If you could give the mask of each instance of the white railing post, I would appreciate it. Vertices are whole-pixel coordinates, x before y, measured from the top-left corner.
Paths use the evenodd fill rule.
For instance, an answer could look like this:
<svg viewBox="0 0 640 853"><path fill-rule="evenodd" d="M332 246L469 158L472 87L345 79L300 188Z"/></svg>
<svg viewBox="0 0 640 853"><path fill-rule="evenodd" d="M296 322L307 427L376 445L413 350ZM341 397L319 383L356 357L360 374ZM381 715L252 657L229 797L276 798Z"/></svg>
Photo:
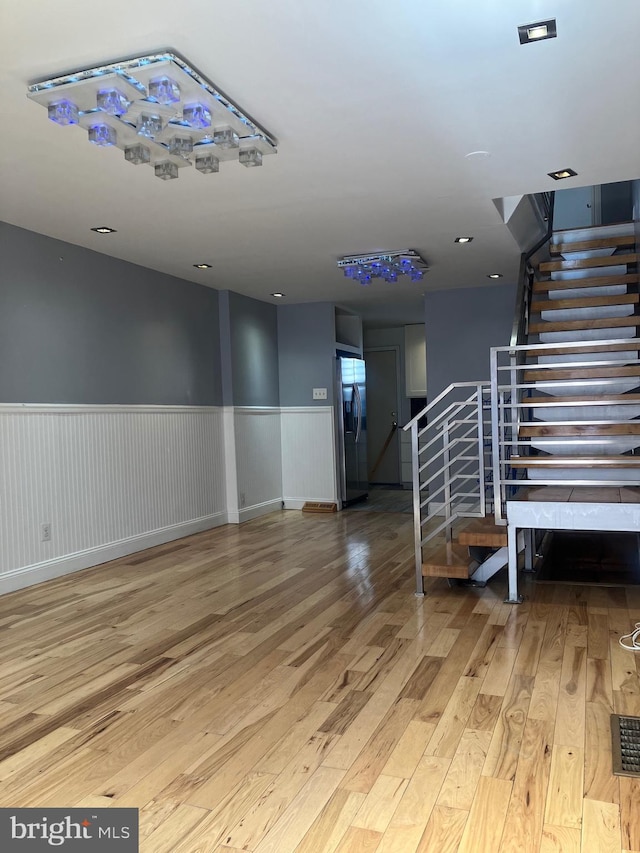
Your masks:
<svg viewBox="0 0 640 853"><path fill-rule="evenodd" d="M479 486L480 494L480 512L483 517L486 513L486 490L485 475L484 452L484 421L483 398L482 385L478 384L477 389L477 407L478 441Z"/></svg>
<svg viewBox="0 0 640 853"><path fill-rule="evenodd" d="M499 424L500 420L498 378L498 349L492 348L490 352L490 358L491 412L491 431L494 505L494 513L496 524L503 524L501 471L500 456L500 433Z"/></svg>
<svg viewBox="0 0 640 853"><path fill-rule="evenodd" d="M451 507L451 481L450 477L451 473L450 468L451 463L450 456L449 420L447 420L443 426L442 436L443 444L444 489L445 511L445 517L447 524L445 531L445 539L447 543L451 542L452 536L450 520L452 516Z"/></svg>
<svg viewBox="0 0 640 853"><path fill-rule="evenodd" d="M422 573L422 536L421 513L420 463L419 456L418 420L414 420L411 427L412 467L414 536L416 587L416 596L424 597L424 581Z"/></svg>

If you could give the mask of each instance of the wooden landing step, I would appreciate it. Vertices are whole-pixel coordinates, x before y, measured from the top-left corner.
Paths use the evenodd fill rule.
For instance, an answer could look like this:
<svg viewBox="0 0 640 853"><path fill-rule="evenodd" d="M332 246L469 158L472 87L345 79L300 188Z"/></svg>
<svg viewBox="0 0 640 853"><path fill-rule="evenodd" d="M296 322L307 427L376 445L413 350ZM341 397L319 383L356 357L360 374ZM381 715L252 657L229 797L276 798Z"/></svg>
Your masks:
<svg viewBox="0 0 640 853"><path fill-rule="evenodd" d="M445 543L423 556L422 575L426 577L441 577L465 579L470 576L469 568L471 560L466 547L453 543Z"/></svg>
<svg viewBox="0 0 640 853"><path fill-rule="evenodd" d="M631 315L633 316L561 321L540 321L530 324L529 329L530 333L534 333L562 331L577 331L593 329L609 329L622 328L636 326L640 326L640 317Z"/></svg>
<svg viewBox="0 0 640 853"><path fill-rule="evenodd" d="M580 436L621 436L640 435L640 421L631 421L622 422L588 422L577 424L573 422L553 422L541 424L522 424L519 430L519 436L524 437Z"/></svg>
<svg viewBox="0 0 640 853"><path fill-rule="evenodd" d="M560 280L556 281L552 280L545 280L535 281L532 286L533 293L542 293L550 291L565 290L570 290L580 288L595 288L603 286L624 285L629 285L637 283L640 279L639 274L624 274L604 276L590 277L578 279Z"/></svg>
<svg viewBox="0 0 640 853"><path fill-rule="evenodd" d="M626 253L624 254L584 259L553 261L540 263L539 268L540 272L551 272L577 270L637 263L639 256L637 253Z"/></svg>
<svg viewBox="0 0 640 853"><path fill-rule="evenodd" d="M580 297L564 299L533 300L531 304L531 312L536 313L544 311L598 307L620 305L637 304L639 301L639 294L621 294L616 295L585 297Z"/></svg>
<svg viewBox="0 0 640 853"><path fill-rule="evenodd" d="M640 365L622 365L607 367L585 367L524 370L524 382L555 380L588 379L619 378L640 376Z"/></svg>
<svg viewBox="0 0 640 853"><path fill-rule="evenodd" d="M457 537L458 544L466 546L477 546L495 548L503 547L507 545L507 527L496 525L492 517L480 518L470 519L464 530L461 531Z"/></svg>
<svg viewBox="0 0 640 853"><path fill-rule="evenodd" d="M551 255L573 252L589 251L594 249L609 248L635 245L635 234L624 235L598 238L570 243L563 243L553 244L549 247Z"/></svg>
<svg viewBox="0 0 640 853"><path fill-rule="evenodd" d="M640 456L613 455L601 456L565 456L550 455L546 456L511 457L508 464L513 468L525 469L530 468L545 468L549 469L560 468L640 468Z"/></svg>

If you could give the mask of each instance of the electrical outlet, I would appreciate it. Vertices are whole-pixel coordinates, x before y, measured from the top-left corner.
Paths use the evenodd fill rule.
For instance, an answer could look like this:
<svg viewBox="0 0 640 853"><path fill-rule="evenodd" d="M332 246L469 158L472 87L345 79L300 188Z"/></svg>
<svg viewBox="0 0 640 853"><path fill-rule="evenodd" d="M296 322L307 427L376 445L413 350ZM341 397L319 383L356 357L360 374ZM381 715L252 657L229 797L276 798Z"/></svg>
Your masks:
<svg viewBox="0 0 640 853"><path fill-rule="evenodd" d="M312 399L315 400L327 400L327 388L313 388Z"/></svg>
<svg viewBox="0 0 640 853"><path fill-rule="evenodd" d="M41 541L46 542L51 540L51 523L47 522L48 523L42 523L40 528L41 536Z"/></svg>
<svg viewBox="0 0 640 853"><path fill-rule="evenodd" d="M240 492L239 499L240 507L245 507L246 503L246 496L244 492Z"/></svg>

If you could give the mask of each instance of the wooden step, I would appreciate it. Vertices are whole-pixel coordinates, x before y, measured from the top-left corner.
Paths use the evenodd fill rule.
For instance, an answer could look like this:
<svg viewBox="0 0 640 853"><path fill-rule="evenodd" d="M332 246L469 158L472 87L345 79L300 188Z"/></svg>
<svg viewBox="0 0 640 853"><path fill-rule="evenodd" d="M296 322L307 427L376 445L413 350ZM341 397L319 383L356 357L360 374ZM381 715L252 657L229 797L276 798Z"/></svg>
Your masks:
<svg viewBox="0 0 640 853"><path fill-rule="evenodd" d="M422 571L423 576L430 577L443 577L465 579L470 576L469 568L471 559L466 548L454 543L448 543L435 548L423 556Z"/></svg>
<svg viewBox="0 0 640 853"><path fill-rule="evenodd" d="M637 263L639 255L635 253L626 253L626 254L584 259L553 261L540 263L539 268L540 272L549 272L577 270Z"/></svg>
<svg viewBox="0 0 640 853"><path fill-rule="evenodd" d="M557 281L551 280L534 281L532 287L533 293L540 293L559 290L569 290L581 288L621 285L629 285L637 283L640 279L639 274L624 274L605 276L601 276Z"/></svg>
<svg viewBox="0 0 640 853"><path fill-rule="evenodd" d="M640 326L640 317L636 316L629 316L625 317L619 317L592 319L571 320L565 321L546 321L544 320L529 324L529 332L537 334L544 332L567 331L578 331L592 329L611 329L635 326Z"/></svg>
<svg viewBox="0 0 640 853"><path fill-rule="evenodd" d="M577 252L588 251L594 249L608 248L635 245L635 234L622 236L604 237L572 243L566 243L550 244L550 254L562 254L572 252Z"/></svg>
<svg viewBox="0 0 640 853"><path fill-rule="evenodd" d="M493 548L499 548L507 545L507 531L506 527L495 524L493 517L470 519L468 524L465 527L457 536L457 540L460 545L469 546L477 546Z"/></svg>
<svg viewBox="0 0 640 853"><path fill-rule="evenodd" d="M613 455L609 456L570 456L544 455L546 456L511 457L508 463L512 468L524 469L529 468L613 468L640 468L640 456Z"/></svg>
<svg viewBox="0 0 640 853"><path fill-rule="evenodd" d="M596 396L592 395L581 395L533 396L524 400L528 405L537 406L572 406L576 404L595 405L622 404L640 404L640 394L604 394Z"/></svg>
<svg viewBox="0 0 640 853"><path fill-rule="evenodd" d="M621 365L610 367L586 367L525 370L524 375L525 382L553 380L618 378L640 376L640 365Z"/></svg>
<svg viewBox="0 0 640 853"><path fill-rule="evenodd" d="M637 304L639 300L639 294L622 294L618 295L582 297L563 299L533 300L531 304L531 309L532 313L538 313L543 311L598 307L617 305Z"/></svg>
<svg viewBox="0 0 640 853"><path fill-rule="evenodd" d="M596 347L596 340L593 343L562 347L558 346L550 346L543 350L532 348L525 351L528 356L537 358L552 355L579 354L595 354L611 352L630 351L640 349L640 339L632 339L613 344L607 344Z"/></svg>
<svg viewBox="0 0 640 853"><path fill-rule="evenodd" d="M640 421L629 421L625 422L587 422L578 424L557 422L551 423L522 425L519 430L519 436L524 438L539 437L568 436L619 436L640 435Z"/></svg>

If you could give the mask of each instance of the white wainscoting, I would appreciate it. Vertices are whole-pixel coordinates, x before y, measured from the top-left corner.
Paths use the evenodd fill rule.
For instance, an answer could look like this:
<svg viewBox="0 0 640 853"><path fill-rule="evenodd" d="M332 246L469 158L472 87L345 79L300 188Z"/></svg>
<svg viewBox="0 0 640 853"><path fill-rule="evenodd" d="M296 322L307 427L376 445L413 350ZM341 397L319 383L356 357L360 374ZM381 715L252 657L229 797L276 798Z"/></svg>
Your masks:
<svg viewBox="0 0 640 853"><path fill-rule="evenodd" d="M282 469L283 499L286 509L300 509L305 501L337 501L335 433L333 407L329 406L320 407L301 407L283 408L281 420L282 440Z"/></svg>
<svg viewBox="0 0 640 853"><path fill-rule="evenodd" d="M282 508L282 462L281 439L281 408L272 408L234 407L234 431L233 442L235 455L237 506L228 500L228 513L230 522L242 522Z"/></svg>
<svg viewBox="0 0 640 853"><path fill-rule="evenodd" d="M228 522L239 522L282 508L300 509L306 500L337 501L333 407L279 409L151 406L0 405L0 594L104 562ZM41 542L41 524L51 524L51 541Z"/></svg>
<svg viewBox="0 0 640 853"><path fill-rule="evenodd" d="M0 593L83 568L227 522L224 468L224 444L222 410L211 407L97 406L56 406L0 405ZM41 542L41 524L51 523L51 541Z"/></svg>

